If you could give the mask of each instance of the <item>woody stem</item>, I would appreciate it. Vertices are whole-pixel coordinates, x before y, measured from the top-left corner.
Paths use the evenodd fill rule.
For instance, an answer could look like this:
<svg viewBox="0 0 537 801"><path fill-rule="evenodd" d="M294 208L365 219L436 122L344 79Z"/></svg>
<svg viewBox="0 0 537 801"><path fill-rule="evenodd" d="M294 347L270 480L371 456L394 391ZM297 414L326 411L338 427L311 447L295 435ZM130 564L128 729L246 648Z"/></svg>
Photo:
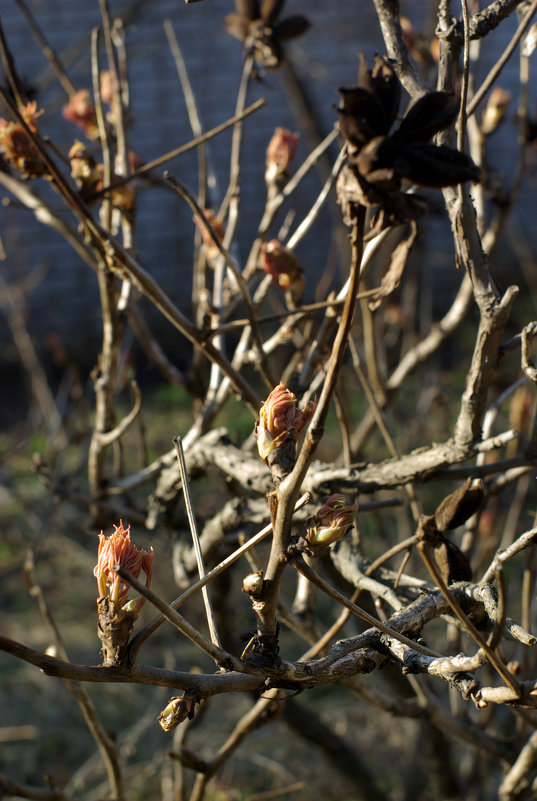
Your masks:
<svg viewBox="0 0 537 801"><path fill-rule="evenodd" d="M255 610L258 616L258 636L261 640L262 648L270 656L275 657L277 653L277 607L281 580L287 559L286 553L292 531L292 513L317 446L324 432L324 425L346 348L352 323L360 274L360 268L363 250L363 230L365 219L365 207L355 205L351 239L351 261L348 288L339 325L326 371L326 376L320 398L307 431L304 443L292 471L281 483L276 493L278 503L273 528L273 540L264 582L262 597L255 604Z"/></svg>

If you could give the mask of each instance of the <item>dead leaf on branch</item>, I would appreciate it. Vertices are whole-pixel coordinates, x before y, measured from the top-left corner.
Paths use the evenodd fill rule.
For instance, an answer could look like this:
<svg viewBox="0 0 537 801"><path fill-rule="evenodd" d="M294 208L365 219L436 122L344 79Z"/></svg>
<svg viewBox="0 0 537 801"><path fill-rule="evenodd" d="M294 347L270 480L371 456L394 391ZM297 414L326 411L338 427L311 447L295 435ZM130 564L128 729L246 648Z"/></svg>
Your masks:
<svg viewBox="0 0 537 801"><path fill-rule="evenodd" d="M469 477L463 484L447 496L439 505L434 515L422 516L419 523L418 532L420 538L429 543L437 566L444 581L447 586L456 581L472 581L473 571L466 556L457 545L445 536L444 532L454 529L463 524L481 508L485 496L482 481L475 482Z"/></svg>
<svg viewBox="0 0 537 801"><path fill-rule="evenodd" d="M468 155L454 148L429 144L433 137L452 123L458 115L459 105L452 95L438 91L423 95L410 108L394 132L389 131L396 120L401 94L400 83L388 61L377 55L373 71L368 71L363 54L359 54L360 62L357 87L339 89L341 100L338 110L340 115L339 127L347 143L349 160L356 165L362 176L374 185L377 172L383 177L386 170L393 171L393 181L399 183L394 189L400 189L400 182L404 178L419 185L437 188L452 186L467 180L480 181L480 170Z"/></svg>
<svg viewBox="0 0 537 801"><path fill-rule="evenodd" d="M373 311L379 307L384 299L395 291L399 285L405 268L410 251L418 234L416 222L410 223L410 234L397 245L392 254L389 267L382 280L380 288L371 298L368 304L371 311Z"/></svg>
<svg viewBox="0 0 537 801"><path fill-rule="evenodd" d="M277 20L284 6L284 0L235 0L236 11L226 16L224 21L227 31L236 38L245 42L247 47L251 47L258 65L271 70L276 69L284 58L282 43L299 36L306 32L310 26L309 20L299 15Z"/></svg>
<svg viewBox="0 0 537 801"><path fill-rule="evenodd" d="M418 525L418 534L420 539L428 543L442 579L447 586L457 581L472 581L473 572L466 557L456 544L451 541L437 528L434 516L422 515Z"/></svg>
<svg viewBox="0 0 537 801"><path fill-rule="evenodd" d="M463 524L479 510L483 504L485 497L482 481L474 483L469 477L462 486L458 488L443 500L438 507L434 515L435 523L439 531L443 532L447 530L452 530Z"/></svg>
<svg viewBox="0 0 537 801"><path fill-rule="evenodd" d="M342 210L345 223L350 225L352 205L359 204L369 207L378 206L380 210L373 220L372 228L365 238L370 238L388 226L413 221L423 213L424 202L414 195L410 197L401 190L405 180L422 187L439 188L453 186L468 180L475 182L480 180L480 170L468 155L454 148L432 144L430 140L454 121L458 113L459 105L450 94L443 92L431 92L421 97L413 104L396 129L391 131L397 117L401 94L401 85L388 60L376 55L373 70L369 70L361 52L357 87L340 88L339 127L347 146L348 162L340 173L337 184L337 198Z"/></svg>

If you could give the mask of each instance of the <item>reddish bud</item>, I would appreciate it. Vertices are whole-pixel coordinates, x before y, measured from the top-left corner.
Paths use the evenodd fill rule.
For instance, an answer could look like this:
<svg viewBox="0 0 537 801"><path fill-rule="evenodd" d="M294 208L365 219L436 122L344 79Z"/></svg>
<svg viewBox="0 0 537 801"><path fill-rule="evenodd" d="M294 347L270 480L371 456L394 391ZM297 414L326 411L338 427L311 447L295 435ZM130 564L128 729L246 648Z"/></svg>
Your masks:
<svg viewBox="0 0 537 801"><path fill-rule="evenodd" d="M117 125L120 115L120 95L118 89L118 84L115 76L112 72L107 70L102 72L100 78L100 87L101 99L104 104L110 106L110 110L106 114L107 121L113 126Z"/></svg>
<svg viewBox="0 0 537 801"><path fill-rule="evenodd" d="M280 383L270 394L261 408L255 430L259 454L264 461L274 449L281 446L285 439L290 438L295 440L298 434L310 420L315 408L315 404L311 402L302 410L297 410L297 399L293 393Z"/></svg>
<svg viewBox="0 0 537 801"><path fill-rule="evenodd" d="M273 281L285 294L289 306L297 306L301 301L305 284L304 271L295 255L284 247L277 239L262 245L261 254L261 260L264 271L272 276Z"/></svg>
<svg viewBox="0 0 537 801"><path fill-rule="evenodd" d="M410 19L404 16L400 16L400 21L403 38L411 56L417 62L425 67L430 66L432 60L437 61L433 54L433 44L429 45L428 39L421 33L415 29Z"/></svg>
<svg viewBox="0 0 537 801"><path fill-rule="evenodd" d="M206 256L209 264L213 264L220 254L220 251L215 241L201 220L196 216L193 220L200 230L203 243L206 248ZM222 240L225 233L225 226L223 221L218 218L212 209L205 209L204 214L208 221L212 226L219 239Z"/></svg>
<svg viewBox="0 0 537 801"><path fill-rule="evenodd" d="M130 525L124 530L122 520L118 526L114 525L114 532L107 537L101 532L99 536L98 562L93 572L97 580L99 594L100 598L109 597L114 603L124 607L127 602L127 596L129 587L114 570L114 565L119 565L138 579L142 569L146 575L146 586L150 587L154 554L152 547L149 552L138 548L130 540ZM136 602L132 611L138 613L145 602L145 598L139 598Z"/></svg>
<svg viewBox="0 0 537 801"><path fill-rule="evenodd" d="M101 71L100 80L100 93L102 102L108 105L112 105L117 93L117 82L113 73L109 70Z"/></svg>
<svg viewBox="0 0 537 801"><path fill-rule="evenodd" d="M266 153L266 163L265 180L267 184L287 179L289 175L289 167L297 149L300 136L297 132L293 133L286 129L277 127L269 143Z"/></svg>
<svg viewBox="0 0 537 801"><path fill-rule="evenodd" d="M39 151L25 129L21 124L0 118L0 148L7 163L15 167L27 178L34 178L41 177L46 171L46 167L41 159ZM30 130L34 133L38 132L36 121L37 116L36 109L36 101L26 104L21 111L23 117Z"/></svg>
<svg viewBox="0 0 537 801"><path fill-rule="evenodd" d="M306 538L309 544L315 546L327 546L344 537L355 524L358 508L357 504L345 505L344 495L334 494L329 497L325 503L310 520L311 524L308 528Z"/></svg>
<svg viewBox="0 0 537 801"><path fill-rule="evenodd" d="M98 138L99 134L95 107L90 98L89 91L85 89L80 89L70 96L69 101L62 109L62 114L65 119L75 124L81 128L88 139L95 140Z"/></svg>

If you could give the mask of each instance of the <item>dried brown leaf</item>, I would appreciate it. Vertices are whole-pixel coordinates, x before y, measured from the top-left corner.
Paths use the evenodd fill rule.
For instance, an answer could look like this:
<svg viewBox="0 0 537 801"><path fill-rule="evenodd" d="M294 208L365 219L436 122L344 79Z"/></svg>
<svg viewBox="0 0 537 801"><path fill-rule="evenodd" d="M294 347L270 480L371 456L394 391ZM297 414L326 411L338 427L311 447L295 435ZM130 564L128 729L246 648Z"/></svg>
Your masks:
<svg viewBox="0 0 537 801"><path fill-rule="evenodd" d="M261 0L260 7L260 11L259 15L264 22L270 25L275 22L282 10L285 2L285 0Z"/></svg>
<svg viewBox="0 0 537 801"><path fill-rule="evenodd" d="M472 479L468 478L463 485L458 488L443 500L438 507L434 515L435 522L437 527L440 532L456 528L464 523L480 509L484 500L484 492L482 482L472 485Z"/></svg>
<svg viewBox="0 0 537 801"><path fill-rule="evenodd" d="M399 175L421 186L433 188L441 188L449 186L454 186L465 181L478 182L482 173L469 156L455 149L443 146L425 145L399 145L394 163L395 168Z"/></svg>
<svg viewBox="0 0 537 801"><path fill-rule="evenodd" d="M247 20L252 21L260 18L260 9L258 0L235 0L235 6L238 14Z"/></svg>
<svg viewBox="0 0 537 801"><path fill-rule="evenodd" d="M391 137L395 141L410 144L427 143L435 134L444 129L454 121L458 114L459 106L451 94L443 92L430 92L416 101L406 113L398 128Z"/></svg>
<svg viewBox="0 0 537 801"><path fill-rule="evenodd" d="M449 585L456 581L471 581L473 576L471 567L466 557L458 547L438 530L435 519L432 515L421 515L418 525L418 535L422 541L428 543L444 584Z"/></svg>
<svg viewBox="0 0 537 801"><path fill-rule="evenodd" d="M231 13L224 18L224 23L229 34L242 41L243 41L248 37L250 22L248 18L238 13Z"/></svg>
<svg viewBox="0 0 537 801"><path fill-rule="evenodd" d="M389 267L381 282L381 286L378 292L372 296L368 303L370 310L374 310L379 307L384 298L392 294L399 285L405 268L410 251L417 235L417 225L411 222L411 230L409 236L398 244L394 251L393 251Z"/></svg>
<svg viewBox="0 0 537 801"><path fill-rule="evenodd" d="M293 16L284 19L273 25L274 36L280 41L284 41L298 37L305 33L310 27L310 23L305 17L299 16Z"/></svg>
<svg viewBox="0 0 537 801"><path fill-rule="evenodd" d="M341 101L338 110L340 114L340 130L345 139L359 149L373 138L387 133L386 122L386 117L382 108L373 95L365 89L358 87L348 88L342 87L338 90L341 97Z"/></svg>
<svg viewBox="0 0 537 801"><path fill-rule="evenodd" d="M384 58L377 54L375 57L375 61L371 76L372 91L377 101L382 108L385 118L385 129L387 133L395 121L399 109L401 94L401 85L391 66Z"/></svg>
<svg viewBox="0 0 537 801"><path fill-rule="evenodd" d="M449 585L457 581L471 581L473 576L471 567L466 557L458 547L451 541L439 533L438 539L432 548L435 560L445 584Z"/></svg>

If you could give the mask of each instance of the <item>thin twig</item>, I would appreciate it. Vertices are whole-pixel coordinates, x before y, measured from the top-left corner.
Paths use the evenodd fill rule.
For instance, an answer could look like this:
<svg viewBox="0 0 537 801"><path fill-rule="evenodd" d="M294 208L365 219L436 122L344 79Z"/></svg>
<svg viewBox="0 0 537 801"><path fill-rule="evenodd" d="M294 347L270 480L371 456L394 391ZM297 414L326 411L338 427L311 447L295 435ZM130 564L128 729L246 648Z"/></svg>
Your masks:
<svg viewBox="0 0 537 801"><path fill-rule="evenodd" d="M237 120L233 128L230 159L230 170L228 187L224 198L219 208L217 216L222 219L227 215L231 201L237 192L239 184L240 174L240 154L243 128L241 115L246 101L247 92L254 65L254 59L253 54L248 54L244 61L239 88L237 95L235 110L235 116Z"/></svg>
<svg viewBox="0 0 537 801"><path fill-rule="evenodd" d="M41 48L44 55L49 62L58 80L69 96L74 94L76 90L69 78L66 71L57 55L47 40L25 0L15 0L16 4Z"/></svg>
<svg viewBox="0 0 537 801"><path fill-rule="evenodd" d="M472 637L480 648L484 651L489 661L498 673L506 685L516 694L520 696L520 690L519 683L497 655L491 649L468 617L455 600L449 590L442 578L433 557L430 555L427 543L420 541L417 545L418 551L431 575L446 599L449 605L466 630Z"/></svg>
<svg viewBox="0 0 537 801"><path fill-rule="evenodd" d="M470 57L469 15L468 6L468 0L461 0L462 11L463 15L464 36L463 59L463 72L461 86L460 111L459 114L457 136L457 148L463 152L465 148L465 142L467 115L467 104L469 81Z"/></svg>
<svg viewBox="0 0 537 801"><path fill-rule="evenodd" d="M257 319L258 324L279 320L283 318L287 320L293 317L305 316L319 310L330 308L338 308L344 305L345 299L342 297L301 305L300 308L293 310L288 309L284 311L268 315L259 316ZM222 324L206 333L206 338L211 338L220 334L246 327L251 324L249 319L238 319L230 322ZM356 299L367 298L378 293L380 287L376 287L356 294ZM266 341L263 345L264 352L268 352Z"/></svg>
<svg viewBox="0 0 537 801"><path fill-rule="evenodd" d="M95 741L104 763L112 795L118 801L122 801L125 797L124 780L116 746L105 730L100 721L95 708L86 690L79 682L64 678L64 683L73 695L81 710L88 728ZM68 657L60 630L50 611L41 586L37 579L33 551L29 551L24 562L24 574L31 594L37 601L39 609L44 620L52 634L57 651L66 662Z"/></svg>
<svg viewBox="0 0 537 801"><path fill-rule="evenodd" d="M177 178L166 172L163 176L193 210L196 217L208 232L226 263L236 282L240 293L245 305L252 331L258 350L260 370L268 386L274 386L275 380L268 372L260 333L255 311L247 285L240 271L228 251L224 247L213 226L195 199L188 190Z"/></svg>
<svg viewBox="0 0 537 801"><path fill-rule="evenodd" d="M289 180L279 194L268 200L259 226L257 236L250 250L244 270L244 279L249 279L255 272L261 246L278 212L284 203L298 187L300 183L329 147L339 134L338 129L334 128L325 138L308 156Z"/></svg>
<svg viewBox="0 0 537 801"><path fill-rule="evenodd" d="M501 56L495 62L489 73L467 106L467 117L474 113L477 107L500 74L503 68L506 64L529 26L532 18L537 8L537 0L533 0L511 40Z"/></svg>
<svg viewBox="0 0 537 801"><path fill-rule="evenodd" d="M307 565L303 559L299 558L292 561L292 566L328 595L350 610L353 614L371 626L403 643L414 650L432 657L439 658L441 655L425 647L401 634L375 618L360 607L352 603L341 593L326 582Z"/></svg>
<svg viewBox="0 0 537 801"><path fill-rule="evenodd" d="M14 60L6 39L3 27L0 18L0 55L5 71L7 79L7 83L19 110L24 106L25 98L22 83L15 66Z"/></svg>
<svg viewBox="0 0 537 801"><path fill-rule="evenodd" d="M134 379L130 383L132 393L134 397L134 402L131 410L114 429L104 432L96 432L102 447L109 446L121 438L129 428L138 416L141 410L141 394L138 385Z"/></svg>
<svg viewBox="0 0 537 801"><path fill-rule="evenodd" d="M496 585L498 589L498 600L496 618L494 630L489 639L488 644L491 650L495 650L499 644L505 627L507 616L507 594L505 578L502 565L498 564L495 569Z"/></svg>
<svg viewBox="0 0 537 801"><path fill-rule="evenodd" d="M503 565L521 551L530 546L534 545L537 538L537 527L535 527L519 536L517 540L503 550L496 553L492 562L484 573L480 583L487 583L491 580L495 573L497 565Z"/></svg>
<svg viewBox="0 0 537 801"><path fill-rule="evenodd" d="M169 161L195 148L214 137L233 125L239 120L242 120L262 107L266 102L265 98L260 98L248 107L240 114L211 129L206 133L171 151L146 164L140 168L125 176L114 181L93 194L89 199L90 202L118 187L123 185L134 179L142 176L163 165Z"/></svg>
<svg viewBox="0 0 537 801"><path fill-rule="evenodd" d="M211 570L201 579L194 583L169 605L173 608L178 609L191 598L203 587L227 569L243 555L267 537L272 532L272 523L268 525L242 545ZM166 619L162 614L155 618L133 638L129 646L129 652L134 663L139 649ZM304 493L298 501L295 507L295 512L308 503L311 497L309 493Z"/></svg>
<svg viewBox="0 0 537 801"><path fill-rule="evenodd" d="M345 148L339 154L335 162L330 175L326 181L310 210L295 232L289 239L286 244L287 249L292 250L295 248L311 227L317 218L323 205L326 200L344 162L346 155Z"/></svg>
<svg viewBox="0 0 537 801"><path fill-rule="evenodd" d="M242 671L241 662L226 651L209 640L203 635L172 607L149 588L133 576L120 565L115 565L114 570L124 581L143 597L153 604L170 623L199 648L206 653L219 665L225 665L232 669Z"/></svg>
<svg viewBox="0 0 537 801"><path fill-rule="evenodd" d="M0 634L0 650L10 654L15 657L38 667L48 675L66 679L99 683L133 683L165 687L184 690L196 690L203 699L219 693L256 690L264 684L264 677L250 675L243 671L222 672L206 674L199 674L141 665L130 667L119 666L115 667L92 666L70 663L28 647ZM210 641L206 640L210 647L215 648ZM133 577L128 574L130 581Z"/></svg>
<svg viewBox="0 0 537 801"><path fill-rule="evenodd" d="M193 135L197 137L202 136L202 127L195 95L189 77L187 68L172 24L170 19L165 19L164 28L175 63L184 96L188 116ZM207 186L207 162L205 149L202 143L198 148L198 201L201 207L205 206Z"/></svg>
<svg viewBox="0 0 537 801"><path fill-rule="evenodd" d="M271 551L265 577L267 592L263 604L255 604L259 620L259 630L262 636L276 637L277 629L277 602L280 584L285 564L285 556L291 531L292 515L294 507L317 446L324 432L324 425L349 337L355 305L355 299L359 281L360 267L363 249L363 230L365 219L365 208L356 206L351 242L352 249L348 292L328 364L322 391L293 470L281 483L274 525L274 533Z"/></svg>
<svg viewBox="0 0 537 801"><path fill-rule="evenodd" d="M205 579L206 572L198 534L197 524L191 496L189 481L181 438L177 436L173 440L176 451L181 477L186 509L193 541L194 548L198 569L200 579ZM218 633L213 609L210 597L206 586L202 586L202 593L212 642L221 649L221 642Z"/></svg>

